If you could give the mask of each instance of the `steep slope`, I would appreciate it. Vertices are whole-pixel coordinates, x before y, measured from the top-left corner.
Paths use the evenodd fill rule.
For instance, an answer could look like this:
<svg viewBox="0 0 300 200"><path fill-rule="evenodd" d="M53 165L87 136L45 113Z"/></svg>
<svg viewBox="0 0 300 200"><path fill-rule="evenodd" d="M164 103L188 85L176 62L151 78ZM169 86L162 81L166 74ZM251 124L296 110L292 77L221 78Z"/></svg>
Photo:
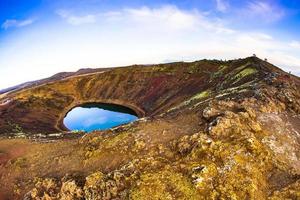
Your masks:
<svg viewBox="0 0 300 200"><path fill-rule="evenodd" d="M89 75L77 76L48 83L16 92L11 93L2 98L3 103L0 107L0 133L12 133L16 126L25 132L29 133L48 132L54 132L66 130L62 123L62 119L67 112L73 107L82 103L89 102L106 102L110 103L123 104L132 108L141 116L154 116L162 113L199 93L206 91L211 98L226 93L228 89L233 89L238 86L246 87L244 90L248 90L257 85L259 81L267 78L278 69L273 68L268 64L263 62L256 58L247 58L249 59L225 62L213 61L202 61L191 63L178 63L144 67L138 66L134 66L127 68L120 68Z"/></svg>
<svg viewBox="0 0 300 200"><path fill-rule="evenodd" d="M8 94L1 99L3 103L0 107L0 133L4 136L21 135L29 139L0 139L0 182L6 185L0 193L8 198L38 199L42 198L55 199L289 199L296 199L300 197L300 134L300 79L286 73L274 66L255 57L249 58L223 62L206 60L189 63L177 63L148 66L134 66L113 69L103 72L86 75L75 76ZM91 133L83 136L68 132L52 142L50 133L65 131L62 121L65 114L73 107L87 102L104 102L124 105L134 110L142 118L136 122L110 130ZM67 139L70 135L79 138L75 139Z"/></svg>

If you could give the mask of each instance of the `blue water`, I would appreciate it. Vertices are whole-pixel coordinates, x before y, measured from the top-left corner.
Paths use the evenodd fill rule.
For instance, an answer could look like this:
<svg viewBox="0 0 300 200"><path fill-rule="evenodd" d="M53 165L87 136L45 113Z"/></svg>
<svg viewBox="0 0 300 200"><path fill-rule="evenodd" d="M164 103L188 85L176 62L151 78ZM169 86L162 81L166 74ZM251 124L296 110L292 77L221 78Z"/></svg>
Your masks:
<svg viewBox="0 0 300 200"><path fill-rule="evenodd" d="M96 130L104 130L124 124L129 123L138 119L138 117L131 112L123 108L119 106L115 106L111 105L108 106L103 104L104 106L99 105L99 106L90 105L81 107L76 107L69 112L66 116L64 120L64 124L69 130L76 131L83 131L90 132Z"/></svg>

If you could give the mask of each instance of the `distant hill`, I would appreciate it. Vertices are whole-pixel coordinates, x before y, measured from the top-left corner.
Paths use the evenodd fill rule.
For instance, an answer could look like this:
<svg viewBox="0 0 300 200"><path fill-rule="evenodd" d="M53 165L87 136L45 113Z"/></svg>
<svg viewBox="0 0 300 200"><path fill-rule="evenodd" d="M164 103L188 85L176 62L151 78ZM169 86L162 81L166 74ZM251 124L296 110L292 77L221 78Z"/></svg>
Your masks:
<svg viewBox="0 0 300 200"><path fill-rule="evenodd" d="M86 74L99 72L108 70L111 68L100 68L96 69L88 68L79 69L79 70L75 72L61 72L54 75L48 78L28 82L24 83L14 86L4 89L0 90L0 94L3 94L8 92L17 91L27 88L33 87L39 85L48 83L53 81L57 81L73 76Z"/></svg>

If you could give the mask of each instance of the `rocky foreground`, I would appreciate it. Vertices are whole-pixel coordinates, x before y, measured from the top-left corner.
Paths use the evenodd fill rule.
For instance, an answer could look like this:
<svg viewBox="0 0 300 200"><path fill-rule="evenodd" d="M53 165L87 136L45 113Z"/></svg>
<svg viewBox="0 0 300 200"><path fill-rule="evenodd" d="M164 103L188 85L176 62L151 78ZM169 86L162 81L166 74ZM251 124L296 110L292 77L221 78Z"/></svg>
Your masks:
<svg viewBox="0 0 300 200"><path fill-rule="evenodd" d="M70 76L57 80L4 94L0 98L0 186L0 199L87 199L91 200L102 199L259 199L300 199L300 79L270 64L255 57L224 62L203 60L191 63L179 63L145 66L136 66L112 69L95 73ZM133 109L141 119L133 123L106 131L93 132L89 134L68 132L62 123L62 119L71 108L86 102L99 102L120 104Z"/></svg>

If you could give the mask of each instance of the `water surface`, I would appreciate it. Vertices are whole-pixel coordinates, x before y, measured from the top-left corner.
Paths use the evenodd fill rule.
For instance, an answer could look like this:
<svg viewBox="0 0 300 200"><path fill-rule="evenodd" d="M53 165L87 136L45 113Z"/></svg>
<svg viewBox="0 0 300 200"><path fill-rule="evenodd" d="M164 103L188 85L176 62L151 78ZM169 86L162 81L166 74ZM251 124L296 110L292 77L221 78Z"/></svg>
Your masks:
<svg viewBox="0 0 300 200"><path fill-rule="evenodd" d="M90 132L96 130L104 130L124 124L129 123L138 119L134 111L126 107L121 106L112 104L88 104L80 106L74 108L68 113L64 119L64 124L69 130L78 131L83 131Z"/></svg>

